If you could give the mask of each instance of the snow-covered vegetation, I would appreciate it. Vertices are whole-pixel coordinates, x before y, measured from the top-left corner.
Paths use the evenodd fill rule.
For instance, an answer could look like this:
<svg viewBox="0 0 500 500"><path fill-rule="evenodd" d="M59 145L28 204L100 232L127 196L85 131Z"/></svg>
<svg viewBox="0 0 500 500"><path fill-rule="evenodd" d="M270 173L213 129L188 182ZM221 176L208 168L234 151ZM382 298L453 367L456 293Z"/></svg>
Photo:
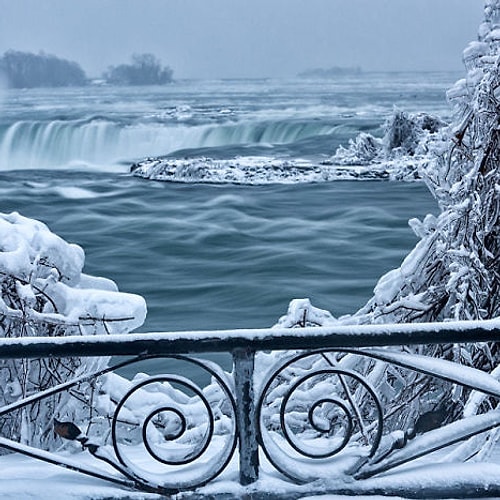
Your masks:
<svg viewBox="0 0 500 500"><path fill-rule="evenodd" d="M413 115L397 110L386 125L386 134L382 140L364 133L351 142L347 148L340 148L334 158L335 162L346 164L363 164L397 158L403 164L408 156L425 156L425 161L418 163L418 175L422 177L437 200L442 213L436 217L429 215L422 221L412 218L410 225L420 240L399 268L381 277L375 289L373 298L359 311L351 316L329 321L365 323L431 321L455 319L484 319L498 316L500 312L498 261L500 249L498 192L500 183L498 168L500 145L498 125L500 110L500 71L499 67L500 47L500 3L496 0L488 0L485 8L486 18L479 31L479 41L471 43L463 53L468 75L450 90L448 96L455 109L454 123L446 127L436 118L425 115Z"/></svg>
<svg viewBox="0 0 500 500"><path fill-rule="evenodd" d="M118 292L115 284L108 279L89 276L82 272L84 264L84 252L79 246L68 243L50 231L44 224L24 217L16 213L0 215L0 337L87 335L125 333L141 325L145 319L146 310L145 301L140 297ZM38 360L0 360L0 406L7 405L34 392L41 391L65 381L70 377L91 371L105 366L108 360L104 358L69 358L63 359L46 358ZM58 394L26 408L9 413L0 419L0 434L32 445L49 448L54 444L53 418L81 420L83 413L88 417L91 389L88 385L78 399L72 398L66 393Z"/></svg>
<svg viewBox="0 0 500 500"><path fill-rule="evenodd" d="M479 42L472 42L464 53L467 75L450 90L449 97L455 108L455 120L445 131L445 140L424 141L431 161L422 164L420 173L440 205L441 212L438 217L429 216L422 221L412 220L410 225L421 240L400 267L380 279L373 298L355 317L360 321L430 321L452 319L484 319L498 316L500 309L500 279L497 270L500 243L498 229L499 220L498 193L499 178L498 165L500 147L498 130L500 73L499 6L498 1L487 1L486 19L480 28ZM391 139L389 144L401 144L410 152L417 152L422 145L413 140Z"/></svg>
<svg viewBox="0 0 500 500"><path fill-rule="evenodd" d="M498 272L500 253L500 215L499 192L500 132L498 126L500 111L500 1L486 0L485 19L479 29L478 41L473 42L464 50L464 61L467 71L466 77L455 84L447 94L455 110L453 123L446 127L434 118L397 111L387 125L384 140L364 134L337 152L334 161L346 163L374 162L396 157L403 164L409 156L420 156L425 160L418 163L416 174L424 180L438 202L441 212L437 217L429 215L422 221L412 218L410 225L420 240L398 268L381 277L369 302L355 314L338 318L312 307L308 301L292 301L288 314L279 321L280 326L425 322L495 318L500 315L500 276ZM409 401L405 410L411 419L426 411L434 411L444 406L449 410L442 418L444 422L456 417L490 409L493 403L481 398L481 403L473 402L477 396L466 391L456 392L438 388L432 399L422 405L419 397L428 382L407 379L401 391L394 395L394 401ZM404 349L446 359L495 373L500 359L497 343L477 343L467 346L455 344ZM498 438L497 433L464 445L465 454L473 455L472 448L479 450L487 441L491 448ZM379 370L374 385L386 384L392 376L388 370ZM394 406L389 403L385 410L392 413ZM370 367L371 374L378 370Z"/></svg>
<svg viewBox="0 0 500 500"><path fill-rule="evenodd" d="M361 133L354 139L350 140L347 148L340 146L328 163L348 166L367 165L388 164L392 162L392 170L395 178L406 179L410 176L417 178L419 174L417 166L422 163L429 164L429 144L442 138L440 132L446 125L440 118L424 113L410 114L395 108L392 115L384 125L384 138L377 138L367 133Z"/></svg>

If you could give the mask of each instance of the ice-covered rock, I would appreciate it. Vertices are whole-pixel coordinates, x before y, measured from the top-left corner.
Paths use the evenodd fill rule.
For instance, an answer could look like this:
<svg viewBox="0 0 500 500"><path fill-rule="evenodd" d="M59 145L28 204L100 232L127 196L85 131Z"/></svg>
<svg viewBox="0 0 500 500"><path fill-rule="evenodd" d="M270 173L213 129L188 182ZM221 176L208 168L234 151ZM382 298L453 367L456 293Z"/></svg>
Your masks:
<svg viewBox="0 0 500 500"><path fill-rule="evenodd" d="M149 158L131 166L131 171L133 175L151 180L159 181L185 183L204 183L256 185L280 184L315 183L329 182L340 180L353 180L386 179L391 178L390 164L364 166L359 163L353 166L333 165L328 161L317 163L304 159L287 160L262 156L248 156L229 159L216 159L204 157L186 158Z"/></svg>
<svg viewBox="0 0 500 500"><path fill-rule="evenodd" d="M392 179L401 180L410 180L420 177L419 170L420 165L429 163L430 159L429 154L430 144L440 137L439 132L447 125L440 118L426 113L417 113L411 114L395 108L393 113L386 121L383 127L385 133L381 139L363 132L358 135L355 139L351 139L347 147L340 146L331 158L328 163L334 165L357 165L370 166L375 169L377 165L384 165L389 172Z"/></svg>

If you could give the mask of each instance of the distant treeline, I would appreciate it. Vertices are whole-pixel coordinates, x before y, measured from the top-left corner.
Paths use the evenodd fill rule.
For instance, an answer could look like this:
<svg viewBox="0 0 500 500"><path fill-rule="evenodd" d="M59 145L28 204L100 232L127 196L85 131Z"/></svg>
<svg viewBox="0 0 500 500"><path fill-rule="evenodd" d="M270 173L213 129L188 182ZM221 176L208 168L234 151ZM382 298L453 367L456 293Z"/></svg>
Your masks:
<svg viewBox="0 0 500 500"><path fill-rule="evenodd" d="M9 50L0 59L0 74L10 88L59 87L68 86L83 86L89 84L90 80L78 63L40 52L39 54ZM123 64L116 66L111 66L102 76L102 80L106 83L114 85L162 85L172 81L173 73L171 68L162 66L159 60L153 54L133 55L131 64Z"/></svg>
<svg viewBox="0 0 500 500"><path fill-rule="evenodd" d="M43 53L35 54L10 50L6 52L0 60L0 70L4 75L7 81L8 87L19 88L73 86L84 85L88 82L85 73L77 63L58 58L54 56Z"/></svg>

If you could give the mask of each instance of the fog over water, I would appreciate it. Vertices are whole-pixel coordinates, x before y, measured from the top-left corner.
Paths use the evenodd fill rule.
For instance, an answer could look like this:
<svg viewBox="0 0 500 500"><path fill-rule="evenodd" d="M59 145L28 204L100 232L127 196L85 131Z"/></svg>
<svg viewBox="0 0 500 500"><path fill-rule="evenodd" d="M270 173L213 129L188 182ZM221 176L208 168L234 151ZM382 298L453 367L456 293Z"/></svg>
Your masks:
<svg viewBox="0 0 500 500"><path fill-rule="evenodd" d="M208 0L88 0L81 2L62 0L0 0L0 54L9 49L37 52L42 51L78 61L90 76L99 76L108 66L126 62L133 53L151 52L174 69L176 78L289 77L309 68L339 66L360 66L367 71L450 70L461 69L461 51L467 42L475 38L477 28L482 16L482 2L477 0Z"/></svg>

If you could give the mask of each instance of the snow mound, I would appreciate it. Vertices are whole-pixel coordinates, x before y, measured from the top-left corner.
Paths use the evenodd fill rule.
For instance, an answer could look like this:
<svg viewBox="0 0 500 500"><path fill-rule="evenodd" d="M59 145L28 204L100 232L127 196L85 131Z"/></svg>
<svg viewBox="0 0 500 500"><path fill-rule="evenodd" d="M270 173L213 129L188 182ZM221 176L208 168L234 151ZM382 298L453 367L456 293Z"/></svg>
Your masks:
<svg viewBox="0 0 500 500"><path fill-rule="evenodd" d="M446 125L440 118L424 113L410 114L395 108L393 113L386 121L384 125L384 136L379 139L368 133L361 133L354 139L350 140L347 148L340 146L328 163L342 165L371 165L372 169L379 165L384 165L391 173L391 177L398 180L410 180L422 177L420 169L427 166L432 160L430 153L433 143L442 141L444 136L440 133Z"/></svg>

